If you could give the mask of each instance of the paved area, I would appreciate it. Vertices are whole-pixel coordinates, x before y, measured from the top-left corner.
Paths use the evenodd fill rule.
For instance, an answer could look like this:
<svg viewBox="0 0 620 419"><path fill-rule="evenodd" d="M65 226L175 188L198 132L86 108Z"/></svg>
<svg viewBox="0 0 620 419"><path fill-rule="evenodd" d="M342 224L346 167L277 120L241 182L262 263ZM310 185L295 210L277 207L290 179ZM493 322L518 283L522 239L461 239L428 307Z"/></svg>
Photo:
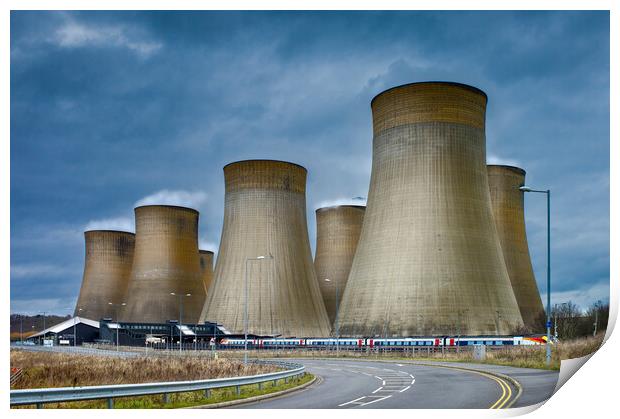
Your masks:
<svg viewBox="0 0 620 419"><path fill-rule="evenodd" d="M521 407L540 402L551 396L558 377L558 372L478 364L432 363L432 366L410 363L346 360L315 360L299 359L294 361L305 364L308 371L321 378L317 383L299 392L273 399L242 405L235 408L331 408L335 409L352 408L491 408ZM524 393L514 402L519 390L511 381L485 374L485 372L494 372L516 379L522 387ZM474 369L478 371L465 371L461 369ZM458 369L444 367L458 367Z"/></svg>

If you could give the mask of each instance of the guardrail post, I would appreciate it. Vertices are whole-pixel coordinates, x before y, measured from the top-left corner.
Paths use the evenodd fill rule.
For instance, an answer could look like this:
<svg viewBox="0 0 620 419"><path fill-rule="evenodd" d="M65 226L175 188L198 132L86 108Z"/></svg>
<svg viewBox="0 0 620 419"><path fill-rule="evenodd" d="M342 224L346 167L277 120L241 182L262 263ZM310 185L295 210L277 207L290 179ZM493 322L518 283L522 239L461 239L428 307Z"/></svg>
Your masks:
<svg viewBox="0 0 620 419"><path fill-rule="evenodd" d="M205 392L205 398L210 398L211 396L211 391L210 389L206 389Z"/></svg>
<svg viewBox="0 0 620 419"><path fill-rule="evenodd" d="M288 384L289 380L289 377L286 377L285 380L285 384Z"/></svg>
<svg viewBox="0 0 620 419"><path fill-rule="evenodd" d="M259 382L258 385L258 390L261 391L262 391L263 387L263 383L261 382Z"/></svg>
<svg viewBox="0 0 620 419"><path fill-rule="evenodd" d="M41 409L43 408L43 404L41 403L36 403L36 407L37 409Z"/></svg>
<svg viewBox="0 0 620 419"><path fill-rule="evenodd" d="M276 379L274 380L273 381L273 387L277 386L277 379Z"/></svg>
<svg viewBox="0 0 620 419"><path fill-rule="evenodd" d="M236 394L238 397L241 393L240 387L238 384L236 387Z"/></svg>
<svg viewBox="0 0 620 419"><path fill-rule="evenodd" d="M114 409L114 399L112 398L108 398L107 401L107 408L110 409Z"/></svg>
<svg viewBox="0 0 620 419"><path fill-rule="evenodd" d="M164 395L163 399L165 404L168 404L170 401L170 394L168 393L164 393Z"/></svg>

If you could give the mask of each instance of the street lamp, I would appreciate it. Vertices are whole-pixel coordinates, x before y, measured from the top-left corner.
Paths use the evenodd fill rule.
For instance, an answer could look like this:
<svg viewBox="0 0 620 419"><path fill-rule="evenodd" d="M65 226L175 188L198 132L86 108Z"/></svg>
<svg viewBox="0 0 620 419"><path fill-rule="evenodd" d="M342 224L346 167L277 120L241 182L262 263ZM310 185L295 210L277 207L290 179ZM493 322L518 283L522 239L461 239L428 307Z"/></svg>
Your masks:
<svg viewBox="0 0 620 419"><path fill-rule="evenodd" d="M40 312L40 314L43 314L43 343L44 343L46 335L46 316L47 312Z"/></svg>
<svg viewBox="0 0 620 419"><path fill-rule="evenodd" d="M336 340L337 356L338 358L339 352L339 287L337 282L333 282L336 292L336 300L335 321L335 330ZM332 282L329 278L325 278L324 281L327 282L331 283Z"/></svg>
<svg viewBox="0 0 620 419"><path fill-rule="evenodd" d="M245 265L245 272L244 295L245 302L244 307L244 360L244 364L247 365L248 355L247 343L248 325L248 262L253 261L259 261L265 259L273 259L273 257L270 253L269 256L258 256L254 258L246 258Z"/></svg>
<svg viewBox="0 0 620 419"><path fill-rule="evenodd" d="M518 189L524 192L543 193L547 195L547 311L546 329L547 333L546 354L546 365L550 367L551 359L551 349L550 345L551 335L551 268L550 245L550 199L551 193L550 189L544 190L536 190L524 185Z"/></svg>
<svg viewBox="0 0 620 419"><path fill-rule="evenodd" d="M182 331L181 327L182 323L182 306L183 302L182 298L185 297L189 297L193 294L188 293L186 294L179 294L172 292L171 291L170 295L179 297L179 320L178 324L179 330L179 354L181 354L182 350Z"/></svg>
<svg viewBox="0 0 620 419"><path fill-rule="evenodd" d="M74 314L73 319L74 339L74 345L72 346L76 347L77 338L76 329L76 317ZM82 308L78 308L78 313L77 313L79 316L79 312L83 310Z"/></svg>
<svg viewBox="0 0 620 419"><path fill-rule="evenodd" d="M126 304L125 302L119 303L121 304L116 303L108 302L109 305L113 306L115 311L116 331L116 350L119 351L119 332L120 324L118 320L118 307L121 306L125 306Z"/></svg>

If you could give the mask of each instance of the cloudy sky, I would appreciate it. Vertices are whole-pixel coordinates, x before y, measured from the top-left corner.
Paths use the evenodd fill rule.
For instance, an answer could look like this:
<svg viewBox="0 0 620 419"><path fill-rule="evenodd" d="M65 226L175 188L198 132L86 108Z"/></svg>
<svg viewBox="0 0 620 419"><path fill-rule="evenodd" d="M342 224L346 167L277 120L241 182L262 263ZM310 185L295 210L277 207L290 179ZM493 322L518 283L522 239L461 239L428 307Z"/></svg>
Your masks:
<svg viewBox="0 0 620 419"><path fill-rule="evenodd" d="M553 298L557 303L570 299L585 307L598 299L609 300L609 16L608 12L331 12L325 13L243 12L11 12L11 312L70 312L77 298L83 267L83 230L99 228L133 230L133 206L150 203L185 205L200 210L200 247L217 251L223 216L223 166L232 161L256 158L280 159L301 164L309 170L307 198L310 239L314 249L316 207L367 196L370 172L372 135L369 100L384 89L413 81L446 80L476 85L490 95L487 116L487 161L525 167L530 186L552 189ZM541 291L545 291L545 196L530 193L526 197L526 216L532 259Z"/></svg>

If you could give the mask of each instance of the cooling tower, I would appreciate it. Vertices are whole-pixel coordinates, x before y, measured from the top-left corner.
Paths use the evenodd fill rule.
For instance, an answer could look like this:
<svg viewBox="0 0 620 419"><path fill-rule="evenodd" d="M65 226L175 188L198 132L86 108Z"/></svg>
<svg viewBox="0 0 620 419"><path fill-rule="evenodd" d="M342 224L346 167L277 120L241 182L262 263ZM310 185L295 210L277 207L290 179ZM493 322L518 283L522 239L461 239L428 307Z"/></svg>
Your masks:
<svg viewBox="0 0 620 419"><path fill-rule="evenodd" d="M244 333L245 286L247 272L248 300L248 332L258 334L280 334L284 336L327 336L330 331L329 322L320 293L312 260L307 230L305 189L306 185L306 169L298 165L286 162L266 160L252 160L232 163L224 167L225 187L225 199L224 222L214 277L201 320L217 321L234 333ZM264 255L266 259L250 260Z"/></svg>
<svg viewBox="0 0 620 419"><path fill-rule="evenodd" d="M509 279L492 214L486 169L485 124L486 94L475 88L457 83L428 82L410 84L390 89L376 96L371 103L374 135L371 180L362 231L341 305L341 335L392 336L460 334L509 334L523 323Z"/></svg>
<svg viewBox="0 0 620 419"><path fill-rule="evenodd" d="M208 294L208 291L213 279L213 260L214 254L212 251L200 250L199 249L200 266L201 274L205 290Z"/></svg>
<svg viewBox="0 0 620 419"><path fill-rule="evenodd" d="M319 285L330 322L334 326L337 305L344 292L360 235L365 208L364 206L343 205L316 209L317 233L315 259L314 263Z"/></svg>
<svg viewBox="0 0 620 419"><path fill-rule="evenodd" d="M487 165L488 176L493 214L508 273L512 286L525 326L532 332L541 332L544 328L544 310L533 272L527 241L524 214L524 201L523 192L518 188L524 185L526 171L520 168L510 166L494 165Z"/></svg>
<svg viewBox="0 0 620 419"><path fill-rule="evenodd" d="M113 317L115 308L107 303L120 303L124 301L130 276L134 252L135 235L131 233L118 231L94 230L84 232L85 242L85 262L83 278L79 296L74 313L75 316L96 320L106 317Z"/></svg>
<svg viewBox="0 0 620 419"><path fill-rule="evenodd" d="M120 319L127 322L144 322L163 323L169 320L179 320L180 303L182 305L182 323L196 323L205 300L205 292L200 267L197 233L198 227L198 212L189 208L160 205L150 205L135 208L136 239L134 259L126 301L127 305L121 310Z"/></svg>

